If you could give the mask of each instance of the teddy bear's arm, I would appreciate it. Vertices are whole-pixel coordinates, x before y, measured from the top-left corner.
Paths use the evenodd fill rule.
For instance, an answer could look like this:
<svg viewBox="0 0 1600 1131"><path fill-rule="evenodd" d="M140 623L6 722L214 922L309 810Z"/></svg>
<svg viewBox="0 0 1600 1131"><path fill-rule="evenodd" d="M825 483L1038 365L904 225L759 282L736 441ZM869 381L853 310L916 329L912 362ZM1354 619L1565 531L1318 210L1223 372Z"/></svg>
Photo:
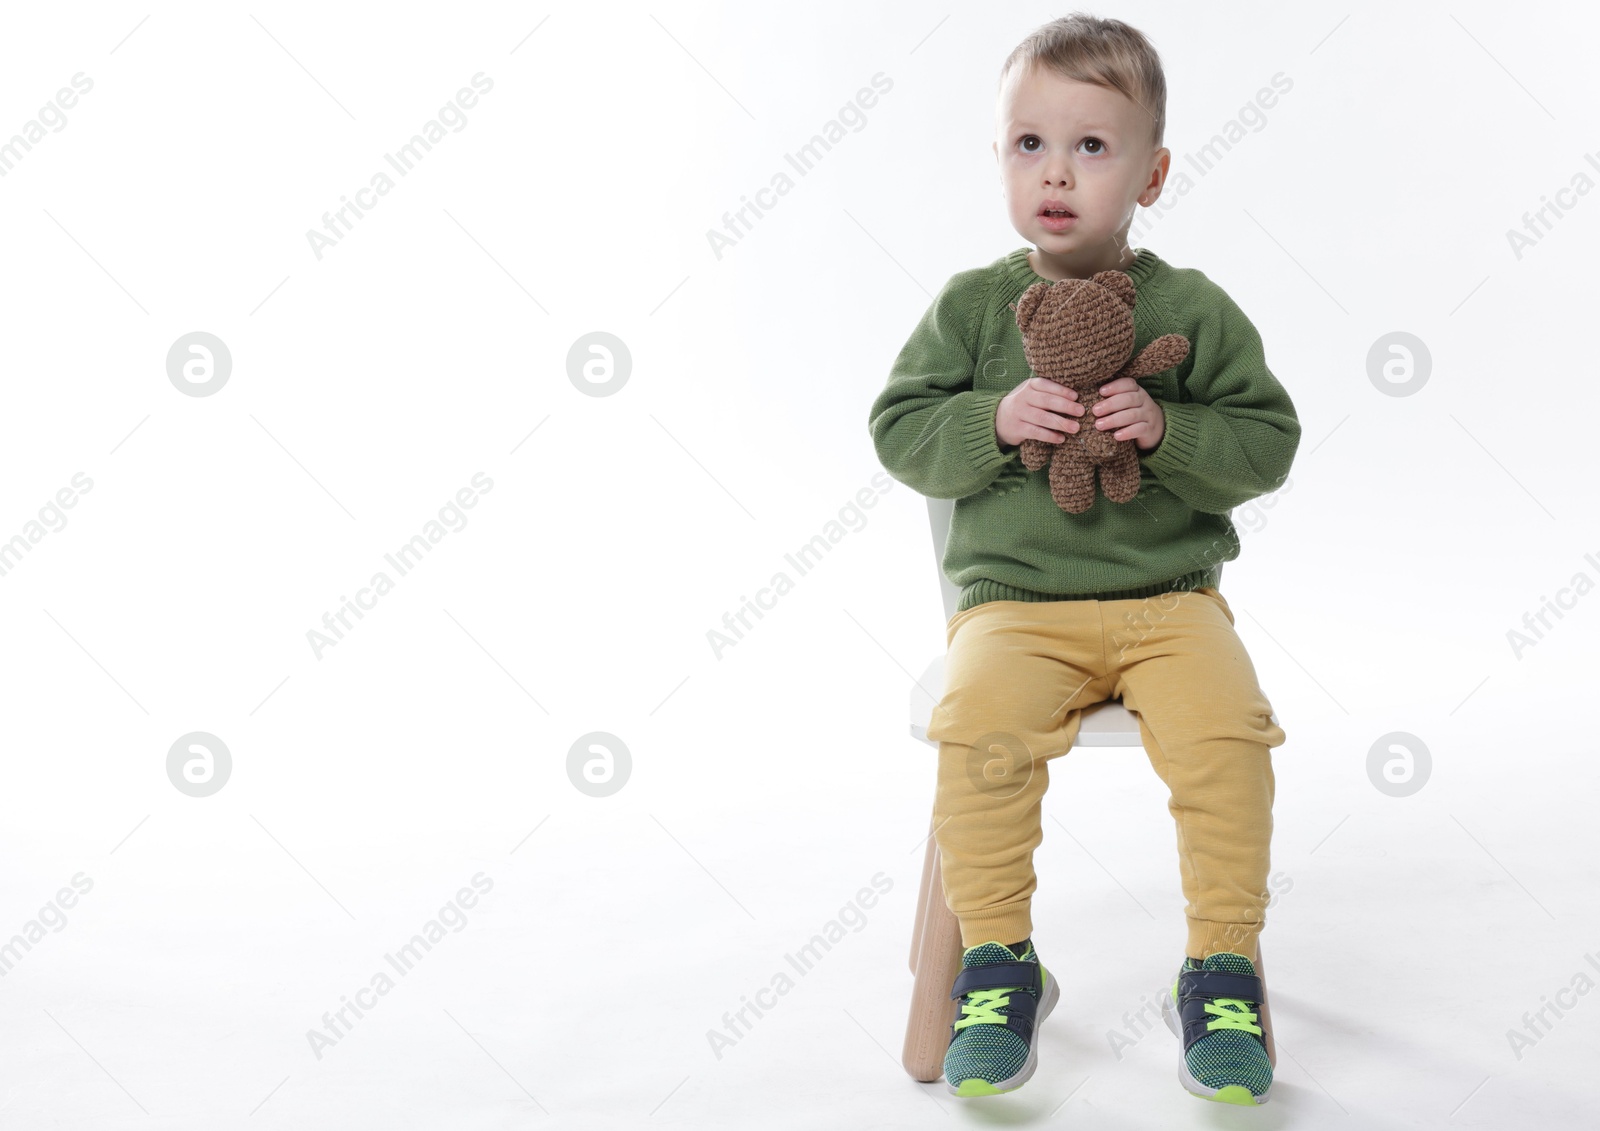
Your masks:
<svg viewBox="0 0 1600 1131"><path fill-rule="evenodd" d="M1140 353L1130 360L1116 376L1137 378L1156 374L1179 364L1187 357L1190 347L1188 339L1178 334L1167 334L1149 343Z"/></svg>

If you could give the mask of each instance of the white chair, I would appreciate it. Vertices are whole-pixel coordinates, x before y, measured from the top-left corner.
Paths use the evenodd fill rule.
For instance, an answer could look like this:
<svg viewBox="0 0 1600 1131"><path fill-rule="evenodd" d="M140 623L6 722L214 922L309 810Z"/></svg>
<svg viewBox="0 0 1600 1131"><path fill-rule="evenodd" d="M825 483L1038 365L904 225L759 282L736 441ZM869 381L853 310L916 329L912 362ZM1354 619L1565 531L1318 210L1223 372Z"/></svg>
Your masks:
<svg viewBox="0 0 1600 1131"><path fill-rule="evenodd" d="M960 966L962 950L959 922L944 901L939 857L931 817L910 953L914 985L902 1060L907 1073L920 1082L940 1080L951 1027L956 1017L958 1003L949 996ZM1074 746L1143 746L1137 718L1116 698L1084 710ZM939 653L910 690L910 734L936 748L938 743L927 738L927 728L944 688L945 653ZM941 587L946 623L956 612L960 593L944 574L942 566L955 500L928 498L927 502L934 553L935 570ZM1270 1062L1276 1062L1267 997L1264 957L1258 940L1258 972L1262 980L1261 1024Z"/></svg>

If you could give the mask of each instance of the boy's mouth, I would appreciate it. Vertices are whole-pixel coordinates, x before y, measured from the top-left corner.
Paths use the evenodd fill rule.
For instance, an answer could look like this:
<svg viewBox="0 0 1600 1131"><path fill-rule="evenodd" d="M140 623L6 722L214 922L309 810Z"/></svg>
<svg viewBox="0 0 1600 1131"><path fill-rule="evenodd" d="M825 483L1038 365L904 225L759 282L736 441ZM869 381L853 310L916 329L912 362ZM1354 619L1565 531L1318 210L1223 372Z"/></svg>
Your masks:
<svg viewBox="0 0 1600 1131"><path fill-rule="evenodd" d="M1042 225L1049 230L1060 231L1074 224L1077 218L1076 214L1062 202L1051 200L1042 204L1036 215Z"/></svg>

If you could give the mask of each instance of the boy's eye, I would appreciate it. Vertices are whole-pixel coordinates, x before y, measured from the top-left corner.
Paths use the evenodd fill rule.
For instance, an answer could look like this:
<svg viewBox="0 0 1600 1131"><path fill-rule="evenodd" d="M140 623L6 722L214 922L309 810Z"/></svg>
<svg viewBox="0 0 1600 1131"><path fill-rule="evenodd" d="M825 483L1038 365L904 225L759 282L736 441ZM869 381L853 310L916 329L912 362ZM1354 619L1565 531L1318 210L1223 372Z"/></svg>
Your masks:
<svg viewBox="0 0 1600 1131"><path fill-rule="evenodd" d="M1040 152L1044 143L1037 135L1028 134L1019 138L1018 145L1022 152L1030 154ZM1098 155L1105 152L1105 144L1100 138L1090 136L1084 139L1079 145L1094 147L1085 151L1092 155Z"/></svg>

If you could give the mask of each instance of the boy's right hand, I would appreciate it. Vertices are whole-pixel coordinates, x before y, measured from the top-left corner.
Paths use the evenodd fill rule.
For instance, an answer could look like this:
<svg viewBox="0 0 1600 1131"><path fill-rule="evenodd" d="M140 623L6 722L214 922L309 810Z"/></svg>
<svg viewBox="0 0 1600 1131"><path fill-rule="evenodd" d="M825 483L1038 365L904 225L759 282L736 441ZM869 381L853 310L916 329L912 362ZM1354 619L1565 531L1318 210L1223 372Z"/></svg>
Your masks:
<svg viewBox="0 0 1600 1131"><path fill-rule="evenodd" d="M995 429L998 440L1004 445L1017 446L1025 439L1032 438L1051 443L1062 443L1066 434L1075 433L1079 426L1077 418L1084 410L1074 391L1054 381L1035 376L1020 384L1000 402L996 412Z"/></svg>

